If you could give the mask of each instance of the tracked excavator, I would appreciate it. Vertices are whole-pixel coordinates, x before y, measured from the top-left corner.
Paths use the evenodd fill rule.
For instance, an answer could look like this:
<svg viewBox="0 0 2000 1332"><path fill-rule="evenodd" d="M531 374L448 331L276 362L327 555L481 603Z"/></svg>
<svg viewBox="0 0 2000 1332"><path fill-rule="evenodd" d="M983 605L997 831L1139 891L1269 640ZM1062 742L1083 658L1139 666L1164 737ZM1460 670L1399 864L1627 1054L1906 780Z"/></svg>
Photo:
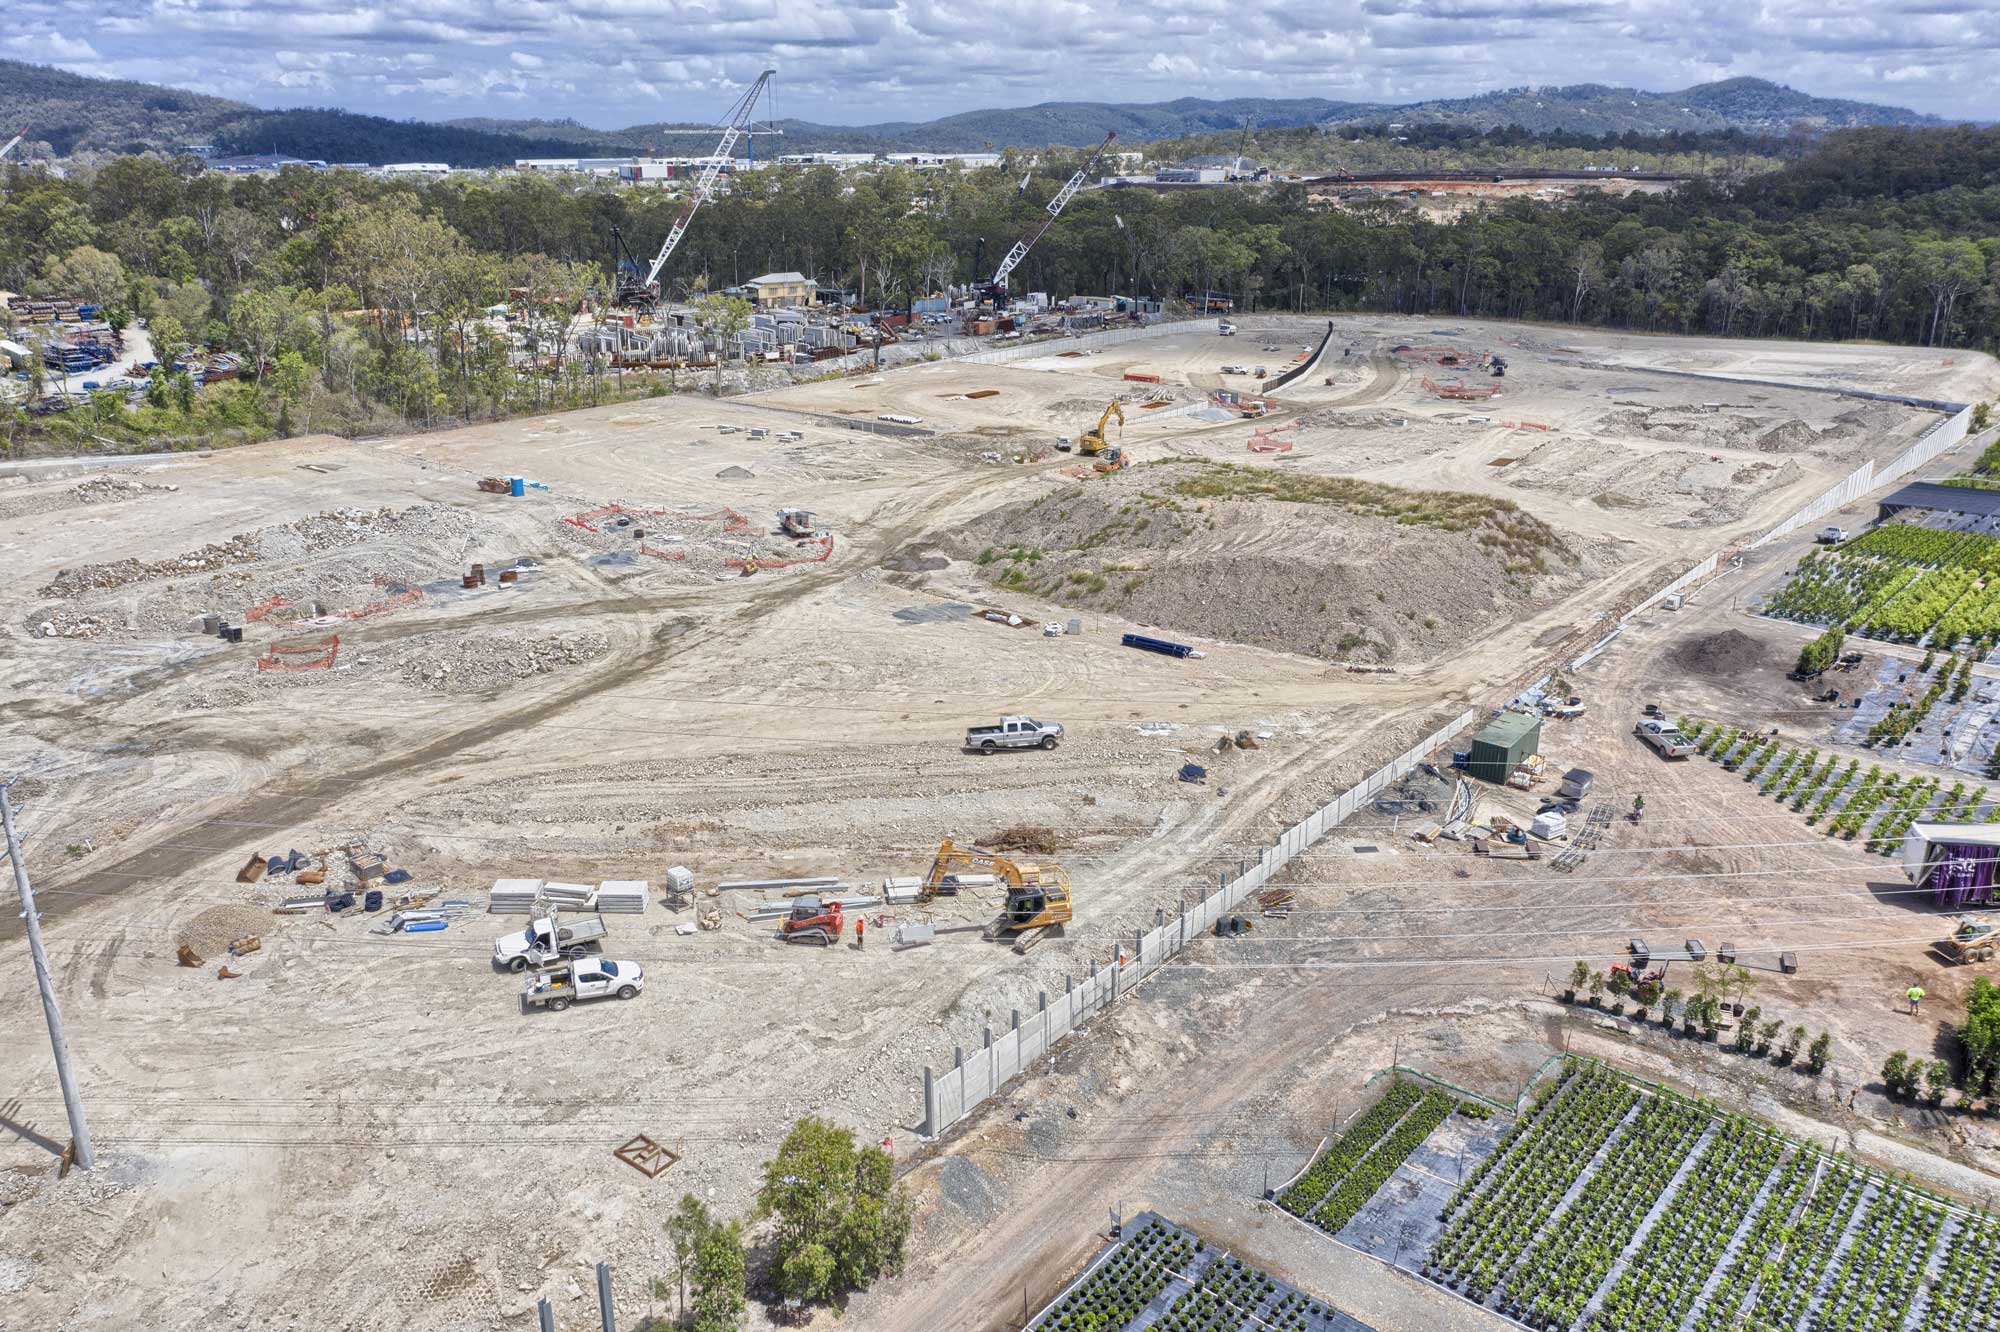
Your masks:
<svg viewBox="0 0 2000 1332"><path fill-rule="evenodd" d="M948 838L942 844L919 892L918 904L928 904L941 895L955 895L960 891L959 874L990 872L1006 886L1006 902L1002 911L984 931L987 939L1011 939L1016 952L1024 952L1049 935L1062 933L1062 927L1073 918L1070 880L1061 866L1051 863L1019 862L980 847L960 847Z"/></svg>
<svg viewBox="0 0 2000 1332"><path fill-rule="evenodd" d="M1084 456L1094 456L1104 453L1110 446L1105 437L1105 429L1114 415L1121 427L1127 422L1120 403L1114 399L1107 407L1093 428L1083 433L1077 444L1077 453Z"/></svg>

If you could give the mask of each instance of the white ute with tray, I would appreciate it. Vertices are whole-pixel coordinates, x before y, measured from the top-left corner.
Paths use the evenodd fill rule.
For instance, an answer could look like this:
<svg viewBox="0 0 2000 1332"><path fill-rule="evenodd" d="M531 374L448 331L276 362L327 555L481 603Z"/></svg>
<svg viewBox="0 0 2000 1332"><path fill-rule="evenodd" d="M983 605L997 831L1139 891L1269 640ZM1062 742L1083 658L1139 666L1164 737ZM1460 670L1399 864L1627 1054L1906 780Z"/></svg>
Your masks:
<svg viewBox="0 0 2000 1332"><path fill-rule="evenodd" d="M580 961L568 961L541 971L529 979L524 987L522 1001L525 1007L546 1007L554 1011L562 1011L575 1001L611 997L630 1000L644 989L645 976L643 968L637 962L588 957Z"/></svg>

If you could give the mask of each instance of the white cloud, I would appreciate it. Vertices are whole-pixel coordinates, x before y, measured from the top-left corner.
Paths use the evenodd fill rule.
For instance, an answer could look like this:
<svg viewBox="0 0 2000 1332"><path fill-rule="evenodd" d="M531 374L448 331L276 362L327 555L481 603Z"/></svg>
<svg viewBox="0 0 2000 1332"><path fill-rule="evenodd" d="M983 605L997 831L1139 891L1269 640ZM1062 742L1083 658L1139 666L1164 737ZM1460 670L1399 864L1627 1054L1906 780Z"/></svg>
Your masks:
<svg viewBox="0 0 2000 1332"><path fill-rule="evenodd" d="M2000 7L1991 0L1391 0L985 0L831 0L813 7L777 0L399 0L132 0L78 36L75 0L14 0L5 54L212 91L272 106L312 99L381 115L447 117L487 112L571 117L606 128L663 119L712 120L763 66L776 64L779 113L839 123L923 117L1048 100L1150 101L1186 97L1305 97L1388 102L1460 96L1509 86L1597 82L1665 89L1736 75L1770 76L1815 94L1891 101L1946 115L2000 118L2000 87L1985 74L2000 56Z"/></svg>

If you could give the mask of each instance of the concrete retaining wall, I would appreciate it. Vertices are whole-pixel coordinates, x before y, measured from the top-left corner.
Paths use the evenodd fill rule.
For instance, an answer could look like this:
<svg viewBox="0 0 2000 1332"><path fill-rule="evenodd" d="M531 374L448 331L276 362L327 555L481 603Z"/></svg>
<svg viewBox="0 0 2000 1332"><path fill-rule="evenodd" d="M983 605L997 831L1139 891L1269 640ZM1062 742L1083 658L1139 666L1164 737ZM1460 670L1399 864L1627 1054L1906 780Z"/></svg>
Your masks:
<svg viewBox="0 0 2000 1332"><path fill-rule="evenodd" d="M1062 352L1095 349L1184 332L1197 333L1217 331L1219 320L1209 318L1156 323L1134 328L1114 329L987 350L956 358L960 363L981 364L997 364L1056 355Z"/></svg>
<svg viewBox="0 0 2000 1332"><path fill-rule="evenodd" d="M1264 386L1263 393L1268 396L1273 394L1316 369L1323 358L1335 331L1335 322L1329 319L1326 332L1318 346L1307 360Z"/></svg>
<svg viewBox="0 0 2000 1332"><path fill-rule="evenodd" d="M1136 934L1121 959L1079 978L1067 978L1061 995L1040 994L1035 1012L1012 1014L1008 1029L996 1035L988 1028L979 1050L955 1052L952 1066L940 1073L927 1066L923 1076L924 1135L934 1137L958 1121L1064 1038L1117 1001L1225 915L1238 909L1247 897L1279 874L1290 862L1478 718L1478 712L1468 709L1336 799L1289 829L1246 871L1227 881L1191 909L1149 932Z"/></svg>

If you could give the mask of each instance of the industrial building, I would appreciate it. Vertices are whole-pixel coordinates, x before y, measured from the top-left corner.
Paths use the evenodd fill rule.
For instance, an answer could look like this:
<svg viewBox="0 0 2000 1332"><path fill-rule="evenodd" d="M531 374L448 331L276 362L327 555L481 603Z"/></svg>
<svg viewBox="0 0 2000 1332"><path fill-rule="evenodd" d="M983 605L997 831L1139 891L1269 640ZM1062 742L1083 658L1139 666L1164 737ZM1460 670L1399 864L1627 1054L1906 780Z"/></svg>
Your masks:
<svg viewBox="0 0 2000 1332"><path fill-rule="evenodd" d="M1885 521L1905 512L1932 513L1966 519L2000 519L2000 491L1919 481L1905 485L1879 501L1878 521Z"/></svg>
<svg viewBox="0 0 2000 1332"><path fill-rule="evenodd" d="M814 304L818 285L816 281L797 272L766 273L743 284L751 298L759 308L801 307Z"/></svg>

